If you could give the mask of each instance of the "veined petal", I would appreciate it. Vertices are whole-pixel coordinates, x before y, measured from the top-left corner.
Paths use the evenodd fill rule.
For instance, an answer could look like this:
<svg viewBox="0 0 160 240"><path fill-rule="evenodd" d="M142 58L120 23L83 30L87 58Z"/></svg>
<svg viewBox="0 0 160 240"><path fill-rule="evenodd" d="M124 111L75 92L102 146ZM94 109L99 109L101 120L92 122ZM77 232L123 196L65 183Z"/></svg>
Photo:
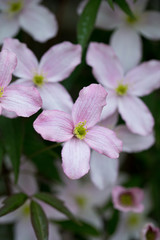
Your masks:
<svg viewBox="0 0 160 240"><path fill-rule="evenodd" d="M34 54L27 46L26 44L20 42L19 40L15 39L9 39L9 38L4 41L3 49L4 48L6 48L12 51L16 54L18 62L17 61L17 66L14 72L14 75L18 77L28 79L32 79L34 72L36 72L38 68L38 62L35 55Z"/></svg>
<svg viewBox="0 0 160 240"><path fill-rule="evenodd" d="M85 175L89 171L90 167L89 165L90 157L90 149L88 145L85 142L74 137L69 141L64 144L62 151L62 166L65 173L69 178L74 179L78 179Z"/></svg>
<svg viewBox="0 0 160 240"><path fill-rule="evenodd" d="M42 112L34 122L33 127L34 125L35 130L46 140L59 142L63 142L68 140L72 138L73 136L73 125L71 117L69 114L62 111L56 110L46 110Z"/></svg>
<svg viewBox="0 0 160 240"><path fill-rule="evenodd" d="M18 19L16 18L8 18L7 14L3 13L1 13L0 16L0 44L2 44L4 39L8 37L12 37L16 35L17 35L17 34L19 30L19 26Z"/></svg>
<svg viewBox="0 0 160 240"><path fill-rule="evenodd" d="M142 96L146 95L150 93L154 90L159 88L160 86L160 61L152 60L141 64L132 70L128 72L125 78L129 85L129 87L128 91L132 94L138 96Z"/></svg>
<svg viewBox="0 0 160 240"><path fill-rule="evenodd" d="M147 11L142 14L138 23L136 27L137 29L143 36L152 40L159 40L160 38L160 27L159 29L160 23L160 13L155 11Z"/></svg>
<svg viewBox="0 0 160 240"><path fill-rule="evenodd" d="M102 110L106 103L106 99L107 93L103 87L99 84L92 84L87 87L85 87L80 91L79 96L72 108L72 114L74 125L76 125L80 122L82 122L86 121L86 124L87 128L94 126L100 119L101 114Z"/></svg>
<svg viewBox="0 0 160 240"><path fill-rule="evenodd" d="M92 151L91 157L90 168L91 166L90 173L92 182L100 189L111 188L115 185L117 179L118 173L118 167L119 163L118 159L112 159L105 156L96 152L97 151Z"/></svg>
<svg viewBox="0 0 160 240"><path fill-rule="evenodd" d="M134 29L127 27L123 27L125 28L121 28L115 31L112 35L110 43L119 59L125 71L125 72L137 65L140 61L142 56L142 45L140 37L136 32Z"/></svg>
<svg viewBox="0 0 160 240"><path fill-rule="evenodd" d="M1 106L6 110L15 112L18 116L28 117L32 115L38 111L41 107L42 103L39 93L36 88L32 87L29 87L21 85L16 84L12 84L6 88L4 92L3 97L1 101Z"/></svg>
<svg viewBox="0 0 160 240"><path fill-rule="evenodd" d="M89 46L86 59L87 60L87 64L92 67L93 74L99 83L108 88L113 89L117 86L117 81L120 81L123 77L123 70L119 61L111 47L103 43L101 43L92 42Z"/></svg>
<svg viewBox="0 0 160 240"><path fill-rule="evenodd" d="M90 147L101 154L103 154L110 158L114 158L114 159L119 157L119 153L122 149L122 142L117 138L115 133L113 131L103 127L99 126L94 126L93 128L89 129L84 140Z"/></svg>
<svg viewBox="0 0 160 240"><path fill-rule="evenodd" d="M40 62L40 66L39 69L44 72L47 76L47 80L50 82L56 82L61 81L66 78L68 77L78 64L80 64L81 60L81 54L82 50L80 45L78 44L76 45L69 42L63 42L61 43L56 45L50 48L43 56Z"/></svg>
<svg viewBox="0 0 160 240"><path fill-rule="evenodd" d="M26 9L25 8L20 16L20 24L23 29L27 32L32 35L32 36L35 40L40 42L44 42L51 38L56 36L58 30L58 26L57 21L54 14L52 13L46 8L42 6L38 5L29 5Z"/></svg>
<svg viewBox="0 0 160 240"><path fill-rule="evenodd" d="M12 78L12 74L15 69L17 64L17 60L16 55L12 52L6 49L3 49L1 53L0 51L0 87L1 87L5 88L10 82Z"/></svg>
<svg viewBox="0 0 160 240"><path fill-rule="evenodd" d="M98 125L109 128L110 129L114 129L118 121L119 114L118 111L114 111L116 112L114 113L107 118L99 122Z"/></svg>
<svg viewBox="0 0 160 240"><path fill-rule="evenodd" d="M60 110L69 113L71 113L72 108L73 104L71 97L67 91L61 84L57 83L46 83L40 88L38 88L39 91L42 98L43 105L43 109L50 110Z"/></svg>
<svg viewBox="0 0 160 240"><path fill-rule="evenodd" d="M155 142L155 138L153 132L152 132L146 136L142 136L137 134L132 133L125 125L121 125L117 127L114 130L119 138L122 140L123 144L123 151L126 152L138 152L146 150L151 147L154 143Z"/></svg>
<svg viewBox="0 0 160 240"><path fill-rule="evenodd" d="M123 119L126 123L127 126L133 133L138 134L145 136L151 133L154 124L154 120L149 110L145 104L138 98L134 96L130 95L125 95L127 96L120 97L119 100L118 105L119 111Z"/></svg>

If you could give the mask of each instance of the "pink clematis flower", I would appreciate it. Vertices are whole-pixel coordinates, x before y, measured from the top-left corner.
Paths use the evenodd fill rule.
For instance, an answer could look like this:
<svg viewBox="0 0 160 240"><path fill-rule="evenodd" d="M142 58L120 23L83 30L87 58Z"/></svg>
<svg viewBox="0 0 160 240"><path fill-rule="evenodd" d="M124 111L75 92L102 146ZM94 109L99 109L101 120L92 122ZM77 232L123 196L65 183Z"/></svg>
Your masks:
<svg viewBox="0 0 160 240"><path fill-rule="evenodd" d="M41 96L43 104L43 109L56 109L65 111L69 113L73 104L72 100L70 96L66 90L59 82L68 77L75 68L81 61L81 46L73 44L69 42L64 42L56 45L50 48L42 57L39 64L35 55L25 44L21 43L16 39L6 39L4 42L4 47L14 52L17 56L18 62L14 75L20 79L16 82L29 86L35 86L38 90Z"/></svg>
<svg viewBox="0 0 160 240"><path fill-rule="evenodd" d="M86 174L89 170L90 152L90 147L94 149L94 150L111 158L118 158L120 152L122 147L122 143L116 136L114 132L106 128L99 126L95 126L98 121L100 120L100 116L103 108L106 103L106 99L107 93L101 85L97 84L91 84L89 87L85 87L81 90L78 98L73 106L72 111L72 115L65 112L56 110L50 111L43 111L35 121L34 123L34 127L37 132L40 133L43 138L50 141L65 142L62 151L62 163L63 169L65 173L69 178L73 179L77 179L81 177Z"/></svg>
<svg viewBox="0 0 160 240"><path fill-rule="evenodd" d="M127 126L133 133L143 135L148 135L152 130L154 124L154 120L148 108L138 97L144 96L150 93L154 90L160 87L160 61L153 60L143 63L135 68L124 75L122 67L119 61L111 47L105 44L101 43L91 43L88 50L87 57L87 62L93 69L93 73L96 79L105 87L108 92L108 106L104 108L102 115L104 119L111 115L118 110L121 115Z"/></svg>
<svg viewBox="0 0 160 240"><path fill-rule="evenodd" d="M142 202L144 198L144 191L139 188L130 188L126 189L126 188L119 186L115 186L112 192L112 198L114 206L114 208L115 208L121 211L126 212L130 211L140 213L138 212L142 212L144 210L144 206L143 206Z"/></svg>
<svg viewBox="0 0 160 240"><path fill-rule="evenodd" d="M23 29L32 36L35 40L40 42L44 42L53 37L57 34L57 32L58 28L56 19L53 13L52 13L45 7L41 5L39 5L40 0L0 0L0 9L2 12L0 15L0 43L2 43L5 38L8 37L12 37L16 35L21 27Z"/></svg>
<svg viewBox="0 0 160 240"><path fill-rule="evenodd" d="M149 0L136 0L138 1L131 0L127 0L127 1L133 12L135 16L135 19L133 19L127 15L114 3L114 10L112 10L106 0L102 0L96 21L96 27L106 30L110 30L115 29L115 30L111 37L110 44L112 46L120 60L125 71L127 71L137 65L141 59L142 55L142 43L140 35L148 39L153 40L160 40L160 12L151 10L144 11ZM78 9L79 15L88 1L89 0L85 0L79 5Z"/></svg>
<svg viewBox="0 0 160 240"><path fill-rule="evenodd" d="M146 224L142 230L142 240L160 240L160 229L155 227L152 223L147 223L149 224Z"/></svg>
<svg viewBox="0 0 160 240"><path fill-rule="evenodd" d="M12 52L6 49L4 49L0 54L0 115L5 113L4 112L6 111L18 115L18 116L29 117L40 109L42 104L40 96L38 92L34 87L24 86L19 84L15 84L15 83L10 84L12 74L16 67L17 61L16 55Z"/></svg>

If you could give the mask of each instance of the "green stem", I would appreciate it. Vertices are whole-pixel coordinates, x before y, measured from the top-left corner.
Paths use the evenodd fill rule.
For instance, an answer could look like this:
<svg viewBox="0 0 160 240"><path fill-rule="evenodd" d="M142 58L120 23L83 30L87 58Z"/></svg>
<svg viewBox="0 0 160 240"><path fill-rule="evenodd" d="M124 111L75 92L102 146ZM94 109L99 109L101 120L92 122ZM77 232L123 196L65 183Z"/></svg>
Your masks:
<svg viewBox="0 0 160 240"><path fill-rule="evenodd" d="M59 143L52 145L44 148L39 151L36 152L30 155L29 157L32 158L42 153L43 152L47 151L54 148L61 146L62 143Z"/></svg>

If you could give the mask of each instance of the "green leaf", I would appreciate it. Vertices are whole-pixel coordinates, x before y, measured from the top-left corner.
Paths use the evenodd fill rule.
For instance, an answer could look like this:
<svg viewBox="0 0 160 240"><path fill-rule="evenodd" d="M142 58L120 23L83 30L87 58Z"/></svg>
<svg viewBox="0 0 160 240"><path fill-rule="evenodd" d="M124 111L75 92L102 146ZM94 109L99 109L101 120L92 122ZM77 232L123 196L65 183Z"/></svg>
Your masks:
<svg viewBox="0 0 160 240"><path fill-rule="evenodd" d="M55 223L61 226L63 230L64 229L74 233L84 236L84 235L89 236L96 236L94 237L100 236L100 232L94 227L87 223L83 221L79 221L79 224L78 224L75 222L69 220L66 220L62 221L53 221L53 223Z"/></svg>
<svg viewBox="0 0 160 240"><path fill-rule="evenodd" d="M23 138L23 119L19 118L15 119L11 119L5 118L1 116L0 119L0 129L2 133L4 148L8 155L13 167L15 177L15 181L16 183L18 179L20 160L21 152L22 148Z"/></svg>
<svg viewBox="0 0 160 240"><path fill-rule="evenodd" d="M110 6L114 11L114 5L113 0L107 0L109 5L110 5Z"/></svg>
<svg viewBox="0 0 160 240"><path fill-rule="evenodd" d="M55 197L48 193L38 193L34 195L34 197L46 203L59 211L64 214L70 219L76 221L76 220L72 213L67 209L62 200L59 199Z"/></svg>
<svg viewBox="0 0 160 240"><path fill-rule="evenodd" d="M7 198L3 201L4 207L3 205L0 209L0 217L5 215L11 212L16 210L18 208L24 204L27 199L28 198L26 194L22 193L17 193L19 194L15 194Z"/></svg>
<svg viewBox="0 0 160 240"><path fill-rule="evenodd" d="M85 7L79 19L77 29L77 33L78 43L81 44L82 48L84 49L87 43L94 28L94 26L96 19L97 14L101 1L102 0L90 0Z"/></svg>
<svg viewBox="0 0 160 240"><path fill-rule="evenodd" d="M119 6L127 15L133 19L135 19L135 17L129 5L126 0L114 0L117 5L119 5Z"/></svg>
<svg viewBox="0 0 160 240"><path fill-rule="evenodd" d="M43 210L40 205L36 202L35 201L31 201L30 207L31 211L31 219L32 225L34 229L36 236L38 240L48 240L48 221L46 216Z"/></svg>

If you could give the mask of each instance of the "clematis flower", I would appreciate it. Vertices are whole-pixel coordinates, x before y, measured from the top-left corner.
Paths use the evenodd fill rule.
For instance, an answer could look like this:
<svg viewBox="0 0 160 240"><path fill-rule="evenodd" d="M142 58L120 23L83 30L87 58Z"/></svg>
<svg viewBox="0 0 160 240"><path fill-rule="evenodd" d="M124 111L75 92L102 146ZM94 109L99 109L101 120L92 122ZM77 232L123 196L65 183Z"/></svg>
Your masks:
<svg viewBox="0 0 160 240"><path fill-rule="evenodd" d="M6 49L4 49L0 54L0 116L1 114L5 115L5 111L10 112L19 116L28 117L35 113L36 112L41 108L41 104L42 104L40 96L38 92L34 87L24 86L20 84L16 84L14 83L10 84L12 74L16 67L17 61L16 55L12 52Z"/></svg>
<svg viewBox="0 0 160 240"><path fill-rule="evenodd" d="M142 230L142 240L160 240L160 229L155 227L152 223L147 223L149 224L146 224Z"/></svg>
<svg viewBox="0 0 160 240"><path fill-rule="evenodd" d="M147 4L149 0L136 0L138 1L131 0L127 0L127 1L135 16L135 19L128 16L114 3L114 10L111 9L106 0L103 0L101 3L96 22L96 26L101 29L110 30L115 29L115 30L111 37L110 44L112 46L120 60L125 71L127 71L137 65L141 59L142 55L142 42L140 36L141 35L146 38L152 40L160 40L160 12L151 10L144 11ZM88 1L85 0L79 5L78 10L79 14L82 12L84 7Z"/></svg>
<svg viewBox="0 0 160 240"><path fill-rule="evenodd" d="M95 151L92 151L91 155L90 172L91 179L95 186L102 190L103 189L111 188L116 184L118 175L119 161L121 159L121 155L119 159L112 159L100 154ZM120 125L116 127L116 126L118 119L118 114L117 112L112 115L103 121L99 122L99 125L110 129L114 130L117 136L121 141L122 139L123 147L122 151L127 153L138 152L143 151L149 148L154 144L155 140L154 133L152 132L148 135L147 136L143 136L136 134L132 133L125 125Z"/></svg>
<svg viewBox="0 0 160 240"><path fill-rule="evenodd" d="M89 170L90 154L90 147L94 149L94 150L111 158L118 158L120 152L122 147L122 143L116 136L114 132L106 128L100 127L95 124L100 120L100 116L103 108L106 103L106 99L107 93L101 85L97 84L92 84L87 87L85 87L81 90L78 98L73 106L72 111L72 115L65 112L56 110L50 111L47 110L42 112L34 122L34 127L37 132L46 140L58 142L65 142L62 151L62 162L63 169L65 173L69 178L73 179L77 179L81 177L86 174Z"/></svg>
<svg viewBox="0 0 160 240"><path fill-rule="evenodd" d="M130 188L126 189L126 188L119 186L115 186L112 192L112 198L114 206L114 208L118 209L118 210L126 212L130 211L135 212L142 212L144 208L142 202L144 198L144 192L139 188Z"/></svg>
<svg viewBox="0 0 160 240"><path fill-rule="evenodd" d="M73 103L71 97L63 86L57 83L68 77L75 68L81 61L81 45L75 45L69 42L64 42L56 45L50 48L42 57L39 64L35 55L25 44L21 43L16 39L6 39L4 42L4 47L14 52L17 56L18 62L14 75L20 79L16 82L29 86L33 86L37 88L42 98L43 106L44 109L54 109L63 110L69 113Z"/></svg>
<svg viewBox="0 0 160 240"><path fill-rule="evenodd" d="M103 115L102 120L108 117L118 110L121 116L125 122L130 131L136 134L143 135L148 135L152 130L154 124L154 120L148 108L138 97L144 96L149 94L154 90L160 87L160 61L153 60L143 63L132 70L131 70L126 74L124 74L122 67L119 61L111 47L105 44L101 43L91 43L88 50L87 57L87 62L93 69L93 73L98 82L104 86L108 92L108 106L104 108L102 115Z"/></svg>
<svg viewBox="0 0 160 240"><path fill-rule="evenodd" d="M40 42L44 42L53 37L56 36L58 28L56 19L53 13L52 13L45 7L39 4L42 0L0 0L0 9L3 13L0 13L0 43L2 43L5 38L8 37L12 37L16 35L17 35L18 31L19 31L20 27L32 36L35 40Z"/></svg>

